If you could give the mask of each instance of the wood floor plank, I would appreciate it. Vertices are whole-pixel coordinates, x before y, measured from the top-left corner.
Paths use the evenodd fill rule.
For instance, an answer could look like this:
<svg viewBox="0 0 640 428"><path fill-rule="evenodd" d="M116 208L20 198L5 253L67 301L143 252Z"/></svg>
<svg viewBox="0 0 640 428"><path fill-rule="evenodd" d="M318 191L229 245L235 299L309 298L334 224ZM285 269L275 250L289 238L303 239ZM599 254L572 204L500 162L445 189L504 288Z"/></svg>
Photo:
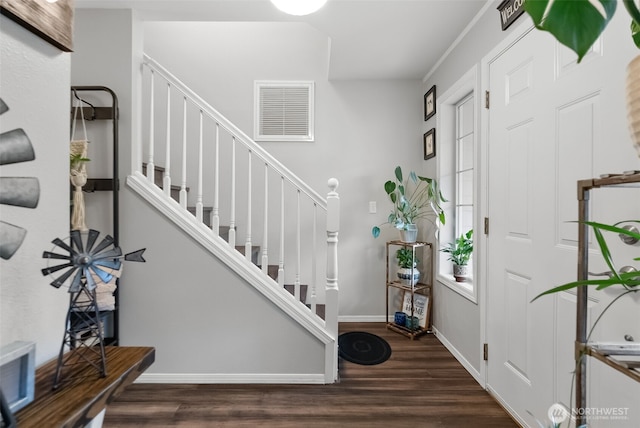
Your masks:
<svg viewBox="0 0 640 428"><path fill-rule="evenodd" d="M384 363L372 366L357 365L343 360L339 361L339 383L331 385L248 385L229 384L221 385L185 385L133 384L108 407L104 423L104 428L152 427L156 428L173 427L203 428L214 427L254 427L303 428L415 426L428 428L445 427L476 427L509 428L518 426L495 401L469 374L432 334L412 340L386 329L384 323L340 323L340 332L364 331L378 335L388 341L392 349L391 357Z"/></svg>

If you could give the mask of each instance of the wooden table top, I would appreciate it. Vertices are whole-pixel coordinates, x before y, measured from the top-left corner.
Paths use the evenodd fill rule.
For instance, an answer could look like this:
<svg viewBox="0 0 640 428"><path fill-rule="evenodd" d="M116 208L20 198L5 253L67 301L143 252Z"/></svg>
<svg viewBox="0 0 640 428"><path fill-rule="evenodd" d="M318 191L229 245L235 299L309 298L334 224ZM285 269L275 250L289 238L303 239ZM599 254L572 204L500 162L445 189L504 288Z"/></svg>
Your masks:
<svg viewBox="0 0 640 428"><path fill-rule="evenodd" d="M81 367L74 367L72 372L62 378L61 384L57 390L52 389L57 363L57 358L43 365L36 370L35 391L34 401L16 413L17 424L20 428L65 427L82 427L101 412L107 405L155 361L155 347L105 347L107 376L101 378L98 371L91 366Z"/></svg>

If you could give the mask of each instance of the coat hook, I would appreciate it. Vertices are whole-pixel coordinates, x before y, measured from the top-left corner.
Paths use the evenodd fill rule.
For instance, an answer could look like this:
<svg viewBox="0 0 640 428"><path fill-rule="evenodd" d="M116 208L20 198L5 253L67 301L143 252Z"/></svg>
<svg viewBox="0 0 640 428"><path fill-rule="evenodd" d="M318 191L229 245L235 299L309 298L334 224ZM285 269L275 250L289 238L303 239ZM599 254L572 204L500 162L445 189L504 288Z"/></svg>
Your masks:
<svg viewBox="0 0 640 428"><path fill-rule="evenodd" d="M95 120L96 118L95 106L89 102L78 96L77 92L75 88L71 88L75 98L83 103L84 103L91 107L91 118L87 118L87 120Z"/></svg>

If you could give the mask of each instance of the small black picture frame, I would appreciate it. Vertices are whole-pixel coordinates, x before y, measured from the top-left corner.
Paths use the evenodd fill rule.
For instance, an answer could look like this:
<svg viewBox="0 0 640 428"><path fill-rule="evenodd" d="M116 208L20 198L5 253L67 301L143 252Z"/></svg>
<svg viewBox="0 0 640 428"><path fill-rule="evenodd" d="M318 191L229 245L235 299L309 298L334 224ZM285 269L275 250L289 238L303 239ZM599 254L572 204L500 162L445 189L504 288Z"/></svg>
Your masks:
<svg viewBox="0 0 640 428"><path fill-rule="evenodd" d="M423 138L424 154L424 161L435 157L436 153L436 139L435 128L432 128L424 134Z"/></svg>
<svg viewBox="0 0 640 428"><path fill-rule="evenodd" d="M433 85L424 95L424 120L426 121L433 116L436 112L436 85Z"/></svg>

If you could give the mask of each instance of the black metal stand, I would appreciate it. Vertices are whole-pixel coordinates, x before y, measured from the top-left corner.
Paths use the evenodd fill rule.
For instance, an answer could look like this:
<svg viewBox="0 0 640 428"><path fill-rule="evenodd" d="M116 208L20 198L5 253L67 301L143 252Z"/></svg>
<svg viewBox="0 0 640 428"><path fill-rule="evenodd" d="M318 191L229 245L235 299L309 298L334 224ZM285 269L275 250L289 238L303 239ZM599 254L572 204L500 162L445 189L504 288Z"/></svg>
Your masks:
<svg viewBox="0 0 640 428"><path fill-rule="evenodd" d="M105 377L107 374L103 332L96 296L95 289L89 290L85 279L82 279L80 291L70 293L70 301L65 324L65 331L59 355L52 389L56 389L62 384L63 370L66 367L72 368L79 365L88 365L94 367L101 377ZM64 351L68 346L69 352Z"/></svg>

